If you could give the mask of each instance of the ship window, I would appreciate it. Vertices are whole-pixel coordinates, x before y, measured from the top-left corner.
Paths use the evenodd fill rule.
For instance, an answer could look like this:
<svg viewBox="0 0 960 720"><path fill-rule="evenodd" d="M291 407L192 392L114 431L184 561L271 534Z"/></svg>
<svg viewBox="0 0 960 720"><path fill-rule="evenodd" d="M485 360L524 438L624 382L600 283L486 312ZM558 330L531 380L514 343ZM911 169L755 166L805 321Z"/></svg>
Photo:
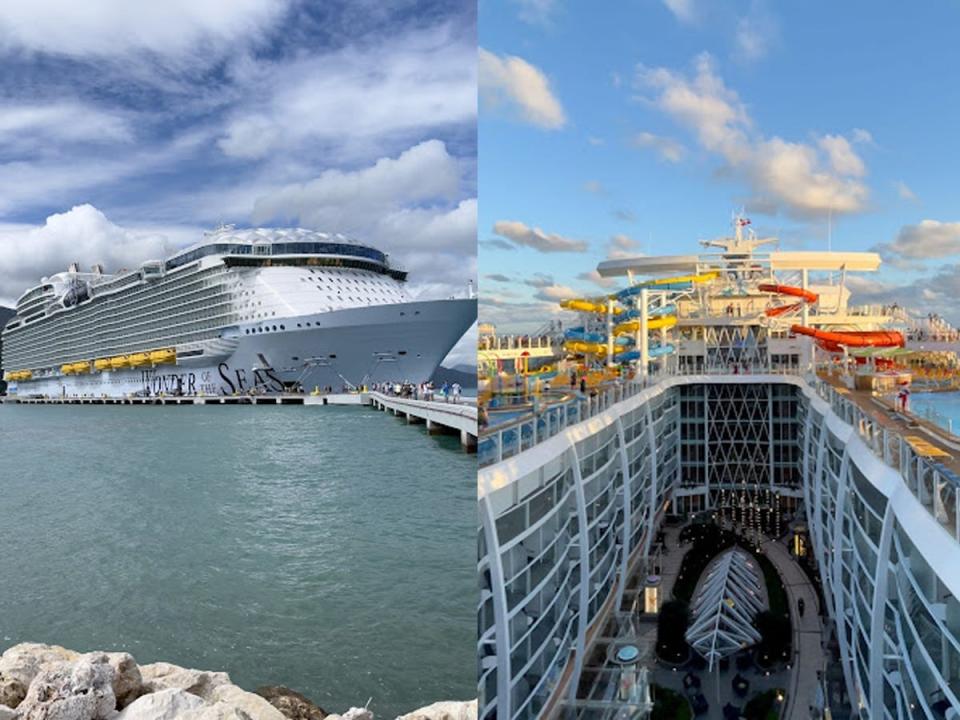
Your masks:
<svg viewBox="0 0 960 720"><path fill-rule="evenodd" d="M272 326L272 328L273 331L277 331L277 326L276 325Z"/></svg>
<svg viewBox="0 0 960 720"><path fill-rule="evenodd" d="M280 330L285 330L285 326L281 324L280 326Z"/></svg>

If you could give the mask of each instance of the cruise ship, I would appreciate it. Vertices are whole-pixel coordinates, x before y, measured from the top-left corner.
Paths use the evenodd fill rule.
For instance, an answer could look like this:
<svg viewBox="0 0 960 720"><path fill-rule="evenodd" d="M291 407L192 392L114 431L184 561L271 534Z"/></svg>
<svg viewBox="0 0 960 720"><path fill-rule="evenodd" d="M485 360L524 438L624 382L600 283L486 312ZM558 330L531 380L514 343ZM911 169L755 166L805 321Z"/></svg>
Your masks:
<svg viewBox="0 0 960 720"><path fill-rule="evenodd" d="M659 701L658 717L921 718L960 718L960 515L958 507L960 440L888 403L888 393L903 387L915 358L932 359L928 339L956 340L956 333L937 317L892 306L851 306L846 274L877 271L882 259L872 252L782 252L752 234L741 216L732 237L706 242L703 254L606 260L596 266L600 276L623 282L618 293L563 303L578 319L562 333L481 338L478 362L486 380L486 422L479 439L478 669L481 718L647 718ZM758 644L756 608L772 607L781 595L781 610L791 621L781 657L770 660ZM706 526L748 552L725 555L690 540ZM672 656L661 651L670 630L681 647ZM935 356L954 355L942 341ZM669 623L658 616L671 603Z"/></svg>
<svg viewBox="0 0 960 720"><path fill-rule="evenodd" d="M352 387L385 381L425 382L476 318L476 301L473 297L414 301L406 290L407 272L393 266L385 253L344 236L302 229L237 229L227 226L205 234L201 241L162 260L148 260L135 269L106 274L99 265L84 273L76 263L22 293L2 334L4 373L9 393L22 396L117 397L133 395L225 395Z"/></svg>

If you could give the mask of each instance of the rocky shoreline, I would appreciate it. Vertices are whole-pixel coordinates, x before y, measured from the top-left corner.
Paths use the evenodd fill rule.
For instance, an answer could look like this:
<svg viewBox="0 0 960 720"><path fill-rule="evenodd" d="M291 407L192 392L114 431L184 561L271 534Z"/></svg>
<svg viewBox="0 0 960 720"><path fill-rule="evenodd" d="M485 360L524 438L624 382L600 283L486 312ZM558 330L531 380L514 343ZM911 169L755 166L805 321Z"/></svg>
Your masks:
<svg viewBox="0 0 960 720"><path fill-rule="evenodd" d="M162 662L139 666L130 654L123 652L98 652L82 653L51 645L24 643L8 648L0 658L0 720L250 720L373 720L373 714L365 708L352 707L341 715L329 713L299 693L279 686L263 687L251 693L233 684L226 673L189 669ZM477 720L477 702L439 702L401 716L397 720Z"/></svg>

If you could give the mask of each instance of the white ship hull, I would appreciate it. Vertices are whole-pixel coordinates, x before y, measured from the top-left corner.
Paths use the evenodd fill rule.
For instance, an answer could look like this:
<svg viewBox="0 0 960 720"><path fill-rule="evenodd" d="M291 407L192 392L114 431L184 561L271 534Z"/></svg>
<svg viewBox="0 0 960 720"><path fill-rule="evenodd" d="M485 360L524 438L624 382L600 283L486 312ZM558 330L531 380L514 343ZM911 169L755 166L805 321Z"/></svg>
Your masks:
<svg viewBox="0 0 960 720"><path fill-rule="evenodd" d="M10 383L9 394L24 396L72 397L122 397L137 393L225 395L250 392L280 392L292 384L299 384L308 392L314 388L354 386L387 381L423 382L429 378L477 316L476 300L454 299L371 306L271 319L269 328L261 332L264 322L241 324L225 331L222 337L194 345L177 347L178 363L72 375L57 374Z"/></svg>

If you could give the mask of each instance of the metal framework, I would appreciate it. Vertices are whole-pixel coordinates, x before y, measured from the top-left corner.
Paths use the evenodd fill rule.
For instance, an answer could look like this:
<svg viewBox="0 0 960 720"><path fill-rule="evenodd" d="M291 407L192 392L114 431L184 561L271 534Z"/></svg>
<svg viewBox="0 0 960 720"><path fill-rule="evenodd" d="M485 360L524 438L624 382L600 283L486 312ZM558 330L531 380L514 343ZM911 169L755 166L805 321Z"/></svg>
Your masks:
<svg viewBox="0 0 960 720"><path fill-rule="evenodd" d="M759 642L761 636L754 626L754 618L765 606L758 565L752 558L740 549L734 548L719 556L706 571L692 605L693 621L686 633L686 640L708 663L708 667L711 671L718 660Z"/></svg>
<svg viewBox="0 0 960 720"><path fill-rule="evenodd" d="M712 425L729 416L705 407L726 396L732 404L768 405L766 416L761 407L737 410L736 420L759 428L737 436L741 445L757 441L773 448L764 478L770 491L802 496L810 537L840 648L847 693L863 719L948 718L960 710L960 518L959 479L913 452L904 439L889 433L824 384L786 375L669 377L562 428L479 472L481 600L479 606L479 708L481 718L526 719L552 713L576 697L582 670L629 577L643 561L669 502L684 493L710 498L707 488L683 484L686 446L704 446ZM617 711L615 692L598 706L565 705L585 717ZM696 404L703 408L699 422L687 420L688 411ZM699 423L705 435L680 439ZM752 390L712 390L715 384ZM778 460L780 449L792 454Z"/></svg>

